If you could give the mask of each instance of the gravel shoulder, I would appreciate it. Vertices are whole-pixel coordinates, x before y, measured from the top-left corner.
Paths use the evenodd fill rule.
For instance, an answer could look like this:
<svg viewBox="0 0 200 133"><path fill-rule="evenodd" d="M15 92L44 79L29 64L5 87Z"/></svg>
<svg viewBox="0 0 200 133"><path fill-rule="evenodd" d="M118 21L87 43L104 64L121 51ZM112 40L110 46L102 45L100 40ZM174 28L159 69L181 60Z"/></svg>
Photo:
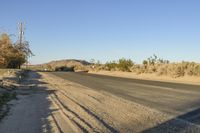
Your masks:
<svg viewBox="0 0 200 133"><path fill-rule="evenodd" d="M96 91L78 84L64 80L48 73L39 73L31 72L28 79L17 92L18 96L18 100L10 102L11 106L11 110L9 114L0 124L0 132L5 133L37 133L41 132L58 133L97 132L134 132L175 132L179 131L184 132L200 132L199 126L188 122L181 119L177 119L172 116L160 112L160 111L146 107L134 102L128 101L103 91Z"/></svg>

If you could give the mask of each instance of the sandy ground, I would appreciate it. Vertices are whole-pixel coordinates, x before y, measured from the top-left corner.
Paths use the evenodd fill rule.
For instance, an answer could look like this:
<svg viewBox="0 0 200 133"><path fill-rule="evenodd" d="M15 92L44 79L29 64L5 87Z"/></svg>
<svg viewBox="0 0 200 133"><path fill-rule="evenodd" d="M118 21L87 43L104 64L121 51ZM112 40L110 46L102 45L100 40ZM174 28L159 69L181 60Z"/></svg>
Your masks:
<svg viewBox="0 0 200 133"><path fill-rule="evenodd" d="M147 80L151 80L167 82L184 83L191 84L195 84L200 85L200 77L191 76L187 76L176 78L172 78L168 76L158 76L155 74L137 74L129 72L112 71L89 71L89 73L96 74L112 76L128 78L141 79Z"/></svg>
<svg viewBox="0 0 200 133"><path fill-rule="evenodd" d="M99 133L120 132L124 133L129 132L173 132L200 132L200 127L180 119L176 119L171 116L130 101L125 100L102 91L95 91L75 83L70 82L46 73L38 73L31 72L30 76L18 91L18 100L10 102L11 108L9 115L0 123L0 133L41 133L39 132L62 133L97 132Z"/></svg>

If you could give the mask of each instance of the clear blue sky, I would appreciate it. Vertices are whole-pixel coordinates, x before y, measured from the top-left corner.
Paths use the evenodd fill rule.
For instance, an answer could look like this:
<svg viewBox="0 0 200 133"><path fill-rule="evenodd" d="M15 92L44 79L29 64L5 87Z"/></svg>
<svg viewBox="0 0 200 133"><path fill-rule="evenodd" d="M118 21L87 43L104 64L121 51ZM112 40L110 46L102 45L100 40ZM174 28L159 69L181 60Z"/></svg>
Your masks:
<svg viewBox="0 0 200 133"><path fill-rule="evenodd" d="M180 61L184 60L191 61L196 61L200 62L200 0L0 0L0 30L5 30L11 34L13 33L17 34L16 24L20 21L26 22L26 38L30 43L32 49L36 56L31 59L31 63L40 63L47 62L51 60L72 58L89 60L92 58L97 59L103 62L117 59L121 57L130 58L139 64L144 59L154 54L156 54L161 57L173 61ZM16 40L18 37L11 37Z"/></svg>

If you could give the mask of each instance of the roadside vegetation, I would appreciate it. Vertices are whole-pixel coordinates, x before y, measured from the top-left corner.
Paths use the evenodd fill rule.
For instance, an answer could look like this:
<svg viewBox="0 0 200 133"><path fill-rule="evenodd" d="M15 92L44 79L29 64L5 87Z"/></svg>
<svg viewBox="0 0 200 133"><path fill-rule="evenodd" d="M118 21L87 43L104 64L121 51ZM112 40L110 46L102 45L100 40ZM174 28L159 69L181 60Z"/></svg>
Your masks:
<svg viewBox="0 0 200 133"><path fill-rule="evenodd" d="M134 64L132 60L123 58L121 59L117 60L119 61L114 61L108 62L106 63L104 68L103 69L111 71L125 71L123 72L127 71L125 72L131 72L131 68L132 68Z"/></svg>
<svg viewBox="0 0 200 133"><path fill-rule="evenodd" d="M26 63L28 59L31 55L33 55L29 47L29 43L26 41L19 43L20 42L13 43L8 34L6 33L2 33L0 36L0 68L20 68L22 64Z"/></svg>
<svg viewBox="0 0 200 133"><path fill-rule="evenodd" d="M138 74L155 74L158 76L168 76L174 78L176 78L186 76L200 76L200 63L181 61L183 62L174 63L170 63L170 61L162 59L155 55L152 56L148 58L149 59L144 60L142 64L135 64L131 59L127 59L123 58L116 61L111 61L104 64L99 65L99 63L94 63L94 69L92 69L98 71L102 70L111 71L115 71L132 72Z"/></svg>

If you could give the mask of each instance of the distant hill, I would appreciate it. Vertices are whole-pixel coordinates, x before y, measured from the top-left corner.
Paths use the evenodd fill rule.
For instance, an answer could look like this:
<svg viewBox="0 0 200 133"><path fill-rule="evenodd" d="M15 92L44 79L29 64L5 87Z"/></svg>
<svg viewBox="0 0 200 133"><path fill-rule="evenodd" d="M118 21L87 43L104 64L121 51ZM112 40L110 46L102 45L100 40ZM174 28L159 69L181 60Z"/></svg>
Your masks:
<svg viewBox="0 0 200 133"><path fill-rule="evenodd" d="M66 60L60 60L52 61L48 63L37 65L39 67L43 69L55 69L57 67L67 66L68 67L75 67L75 70L87 70L88 66L92 64L84 60L68 59L64 59Z"/></svg>
<svg viewBox="0 0 200 133"><path fill-rule="evenodd" d="M84 60L69 59L65 59L67 60L62 60L52 61L48 63L44 64L45 65L51 65L52 67L67 66L69 67L74 66L83 66L90 65L90 63Z"/></svg>

